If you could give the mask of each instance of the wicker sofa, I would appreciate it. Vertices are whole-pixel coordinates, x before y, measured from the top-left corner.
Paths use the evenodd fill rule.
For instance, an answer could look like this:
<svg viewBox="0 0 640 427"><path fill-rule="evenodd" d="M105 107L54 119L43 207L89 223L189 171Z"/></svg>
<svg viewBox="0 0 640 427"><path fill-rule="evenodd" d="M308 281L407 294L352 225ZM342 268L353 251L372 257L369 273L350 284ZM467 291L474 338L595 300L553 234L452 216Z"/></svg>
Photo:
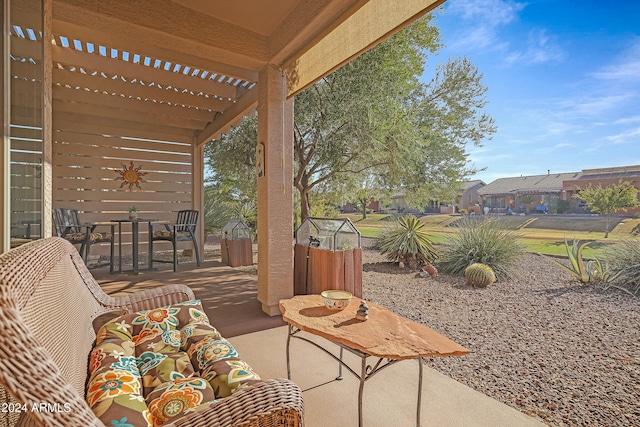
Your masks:
<svg viewBox="0 0 640 427"><path fill-rule="evenodd" d="M106 295L92 277L75 248L64 239L53 237L24 245L0 256L0 425L33 425L74 427L160 425L160 421L149 419L143 423L132 423L128 417L117 418L109 423L100 420L93 411L106 401L97 402L96 391L102 385L94 381L101 369L93 364L110 354L123 364L125 359L118 351L107 353L109 346L124 345L113 338L130 339L126 332L142 318L153 314L160 307L188 307L191 318L179 322L195 322L207 339L222 339L206 320L192 291L187 286L173 285L116 298ZM213 396L222 386L213 385L214 393L204 394L213 399L162 424L168 426L303 426L303 403L301 390L287 379L258 380L255 376L227 393L228 397ZM177 377L170 387L179 388L195 376L189 371L174 372L174 366L185 367L182 360L180 365L171 365L170 374ZM143 396L128 396L137 405L146 403ZM112 317L101 329L93 323L102 322L105 317ZM153 388L154 382L145 380L144 388ZM96 342L108 346L98 350L94 349ZM209 383L197 387L210 389ZM96 352L102 352L102 357L94 357ZM90 407L86 399L97 404ZM190 360L197 359L195 351ZM128 366L137 367L135 361ZM175 314L179 308L171 308Z"/></svg>

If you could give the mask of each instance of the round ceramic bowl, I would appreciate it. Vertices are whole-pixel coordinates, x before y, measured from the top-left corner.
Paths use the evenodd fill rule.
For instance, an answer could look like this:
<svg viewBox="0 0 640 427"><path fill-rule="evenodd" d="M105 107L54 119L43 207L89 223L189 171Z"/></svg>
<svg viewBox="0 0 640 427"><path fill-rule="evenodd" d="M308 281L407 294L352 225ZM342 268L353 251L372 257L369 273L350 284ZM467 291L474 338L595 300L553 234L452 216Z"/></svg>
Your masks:
<svg viewBox="0 0 640 427"><path fill-rule="evenodd" d="M341 290L326 290L321 293L322 299L326 307L331 310L341 310L345 308L349 303L351 301L352 295L350 292Z"/></svg>

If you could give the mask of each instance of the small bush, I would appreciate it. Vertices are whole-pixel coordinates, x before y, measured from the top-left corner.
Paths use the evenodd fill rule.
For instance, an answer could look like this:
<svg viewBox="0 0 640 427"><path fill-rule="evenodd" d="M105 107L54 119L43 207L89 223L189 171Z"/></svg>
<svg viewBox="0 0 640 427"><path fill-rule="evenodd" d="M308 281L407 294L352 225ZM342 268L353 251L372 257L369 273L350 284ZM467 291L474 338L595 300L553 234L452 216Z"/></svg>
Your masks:
<svg viewBox="0 0 640 427"><path fill-rule="evenodd" d="M611 272L611 277L607 282L602 285L606 288L613 287L618 288L634 295L640 295L640 239L636 238L628 238L608 247L605 251L605 257L609 268Z"/></svg>
<svg viewBox="0 0 640 427"><path fill-rule="evenodd" d="M488 219L477 221L464 218L456 223L458 231L444 243L438 263L440 271L454 275L462 276L469 265L479 263L489 266L494 272L498 280L508 277L518 258L524 253L524 249L518 240L518 235L515 231L506 229L496 220Z"/></svg>

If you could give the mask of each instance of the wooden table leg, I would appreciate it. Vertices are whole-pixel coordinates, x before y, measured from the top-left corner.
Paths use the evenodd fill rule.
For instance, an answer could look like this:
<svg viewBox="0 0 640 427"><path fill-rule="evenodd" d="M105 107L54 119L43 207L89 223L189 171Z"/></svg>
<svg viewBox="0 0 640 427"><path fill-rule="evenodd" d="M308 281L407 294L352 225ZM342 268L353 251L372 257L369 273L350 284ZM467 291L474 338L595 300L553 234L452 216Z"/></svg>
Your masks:
<svg viewBox="0 0 640 427"><path fill-rule="evenodd" d="M419 380L418 385L417 406L417 410L416 427L421 427L421 395L422 391L423 369L423 360L422 356L417 358L419 365Z"/></svg>
<svg viewBox="0 0 640 427"><path fill-rule="evenodd" d="M139 273L138 258L138 247L139 239L138 230L139 232L138 225L138 221L134 220L132 223L132 248L133 254L132 252L133 262L133 274L137 275Z"/></svg>

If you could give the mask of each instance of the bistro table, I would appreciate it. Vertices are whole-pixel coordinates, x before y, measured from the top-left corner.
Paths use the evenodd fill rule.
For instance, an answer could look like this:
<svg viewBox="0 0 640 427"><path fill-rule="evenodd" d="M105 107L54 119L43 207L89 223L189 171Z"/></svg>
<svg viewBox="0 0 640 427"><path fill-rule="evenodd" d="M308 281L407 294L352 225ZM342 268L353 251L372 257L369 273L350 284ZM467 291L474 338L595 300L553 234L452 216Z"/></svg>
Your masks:
<svg viewBox="0 0 640 427"><path fill-rule="evenodd" d="M139 241L139 223L147 223L149 232L149 252L150 252L152 235L151 234L152 230L151 223L159 221L157 219L143 218L132 219L126 218L128 219L112 219L111 222L118 223L118 247L119 263L118 272L122 272L122 232L121 234L122 227L122 223L132 223L132 260L133 268L131 272L137 275L139 272L139 255L138 251ZM151 253L149 253L149 257L151 257Z"/></svg>
<svg viewBox="0 0 640 427"><path fill-rule="evenodd" d="M298 338L311 344L325 352L339 363L339 379L341 376L343 366L360 381L358 400L358 412L359 426L363 427L362 402L364 383L381 370L401 360L417 359L419 364L419 378L417 402L417 419L416 426L420 427L420 417L423 369L423 358L433 356L461 356L469 353L470 351L424 325L417 323L395 314L381 306L368 302L368 319L364 321L356 319L355 315L361 302L359 298L354 297L344 310L330 310L325 307L320 295L299 295L289 299L281 300L279 306L289 330L286 347L287 375L291 380L290 363L290 338ZM340 349L340 358L315 342L298 334L303 331L318 336L338 345ZM359 373L343 361L343 349L361 357L361 368ZM378 359L373 366L367 364L368 357L374 357Z"/></svg>

